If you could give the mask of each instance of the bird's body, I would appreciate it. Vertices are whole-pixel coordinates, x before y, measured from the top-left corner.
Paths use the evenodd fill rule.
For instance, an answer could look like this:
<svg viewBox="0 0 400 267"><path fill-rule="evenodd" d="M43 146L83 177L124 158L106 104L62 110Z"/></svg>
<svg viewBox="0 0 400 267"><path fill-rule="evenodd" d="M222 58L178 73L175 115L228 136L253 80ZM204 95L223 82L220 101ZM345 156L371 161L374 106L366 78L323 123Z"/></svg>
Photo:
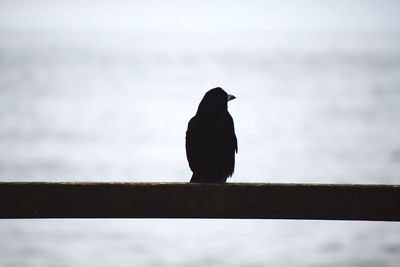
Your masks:
<svg viewBox="0 0 400 267"><path fill-rule="evenodd" d="M197 113L189 122L186 134L186 152L188 161L193 174L190 182L219 183L224 183L228 177L233 175L235 163L235 153L237 153L237 141L235 133L233 120L227 109L227 101L236 98L230 95L218 87L207 92L200 104Z"/></svg>

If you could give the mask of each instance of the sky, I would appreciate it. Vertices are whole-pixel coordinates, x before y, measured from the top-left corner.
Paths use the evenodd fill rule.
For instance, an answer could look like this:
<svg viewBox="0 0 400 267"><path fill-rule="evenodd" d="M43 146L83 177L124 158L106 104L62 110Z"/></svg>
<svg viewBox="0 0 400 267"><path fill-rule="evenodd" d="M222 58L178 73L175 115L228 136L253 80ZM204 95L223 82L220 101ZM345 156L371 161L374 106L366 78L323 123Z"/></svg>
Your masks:
<svg viewBox="0 0 400 267"><path fill-rule="evenodd" d="M400 30L400 1L390 0L311 0L293 1L275 0L265 1L261 0L257 1L234 0L230 1L214 0L192 1L171 0L121 1L60 0L56 1L46 0L0 0L0 29L13 30L84 30L113 31L184 33L237 32L284 31L394 31Z"/></svg>

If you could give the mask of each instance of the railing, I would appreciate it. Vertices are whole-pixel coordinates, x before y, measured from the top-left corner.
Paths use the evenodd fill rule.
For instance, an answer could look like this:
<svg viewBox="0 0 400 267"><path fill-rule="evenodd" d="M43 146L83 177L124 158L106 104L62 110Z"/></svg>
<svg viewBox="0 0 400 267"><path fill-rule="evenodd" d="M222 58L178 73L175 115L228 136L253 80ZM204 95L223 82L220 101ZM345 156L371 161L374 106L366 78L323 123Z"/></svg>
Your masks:
<svg viewBox="0 0 400 267"><path fill-rule="evenodd" d="M210 218L233 219L283 219L340 220L395 221L400 221L400 185L304 184L269 184L247 183L208 184L172 183L46 183L42 182L26 183L0 183L0 218Z"/></svg>

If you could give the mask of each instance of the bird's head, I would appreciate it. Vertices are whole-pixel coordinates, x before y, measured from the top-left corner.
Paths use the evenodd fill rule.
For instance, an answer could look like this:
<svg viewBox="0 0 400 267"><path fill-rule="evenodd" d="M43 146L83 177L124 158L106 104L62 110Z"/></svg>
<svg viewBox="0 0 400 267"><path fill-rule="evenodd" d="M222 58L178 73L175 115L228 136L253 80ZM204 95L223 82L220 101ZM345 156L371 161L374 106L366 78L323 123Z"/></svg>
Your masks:
<svg viewBox="0 0 400 267"><path fill-rule="evenodd" d="M218 87L217 87L208 91L203 98L199 105L199 107L197 113L201 112L210 113L226 111L227 109L227 102L237 98L234 96L226 93L222 88Z"/></svg>

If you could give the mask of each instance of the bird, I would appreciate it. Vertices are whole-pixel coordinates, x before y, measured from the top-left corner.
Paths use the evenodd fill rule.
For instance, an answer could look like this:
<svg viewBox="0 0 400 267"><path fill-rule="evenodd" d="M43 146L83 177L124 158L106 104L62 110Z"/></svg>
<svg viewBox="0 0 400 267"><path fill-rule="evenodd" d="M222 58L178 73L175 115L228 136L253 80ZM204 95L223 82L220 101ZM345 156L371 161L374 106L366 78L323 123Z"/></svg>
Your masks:
<svg viewBox="0 0 400 267"><path fill-rule="evenodd" d="M235 154L238 150L237 138L235 132L233 119L228 111L228 102L236 98L236 97L227 93L221 87L216 87L206 92L198 107L197 111L194 117L190 119L187 129L185 142L187 159L191 170L193 174L190 181L192 183L225 183L227 179L233 175L235 166Z"/></svg>

